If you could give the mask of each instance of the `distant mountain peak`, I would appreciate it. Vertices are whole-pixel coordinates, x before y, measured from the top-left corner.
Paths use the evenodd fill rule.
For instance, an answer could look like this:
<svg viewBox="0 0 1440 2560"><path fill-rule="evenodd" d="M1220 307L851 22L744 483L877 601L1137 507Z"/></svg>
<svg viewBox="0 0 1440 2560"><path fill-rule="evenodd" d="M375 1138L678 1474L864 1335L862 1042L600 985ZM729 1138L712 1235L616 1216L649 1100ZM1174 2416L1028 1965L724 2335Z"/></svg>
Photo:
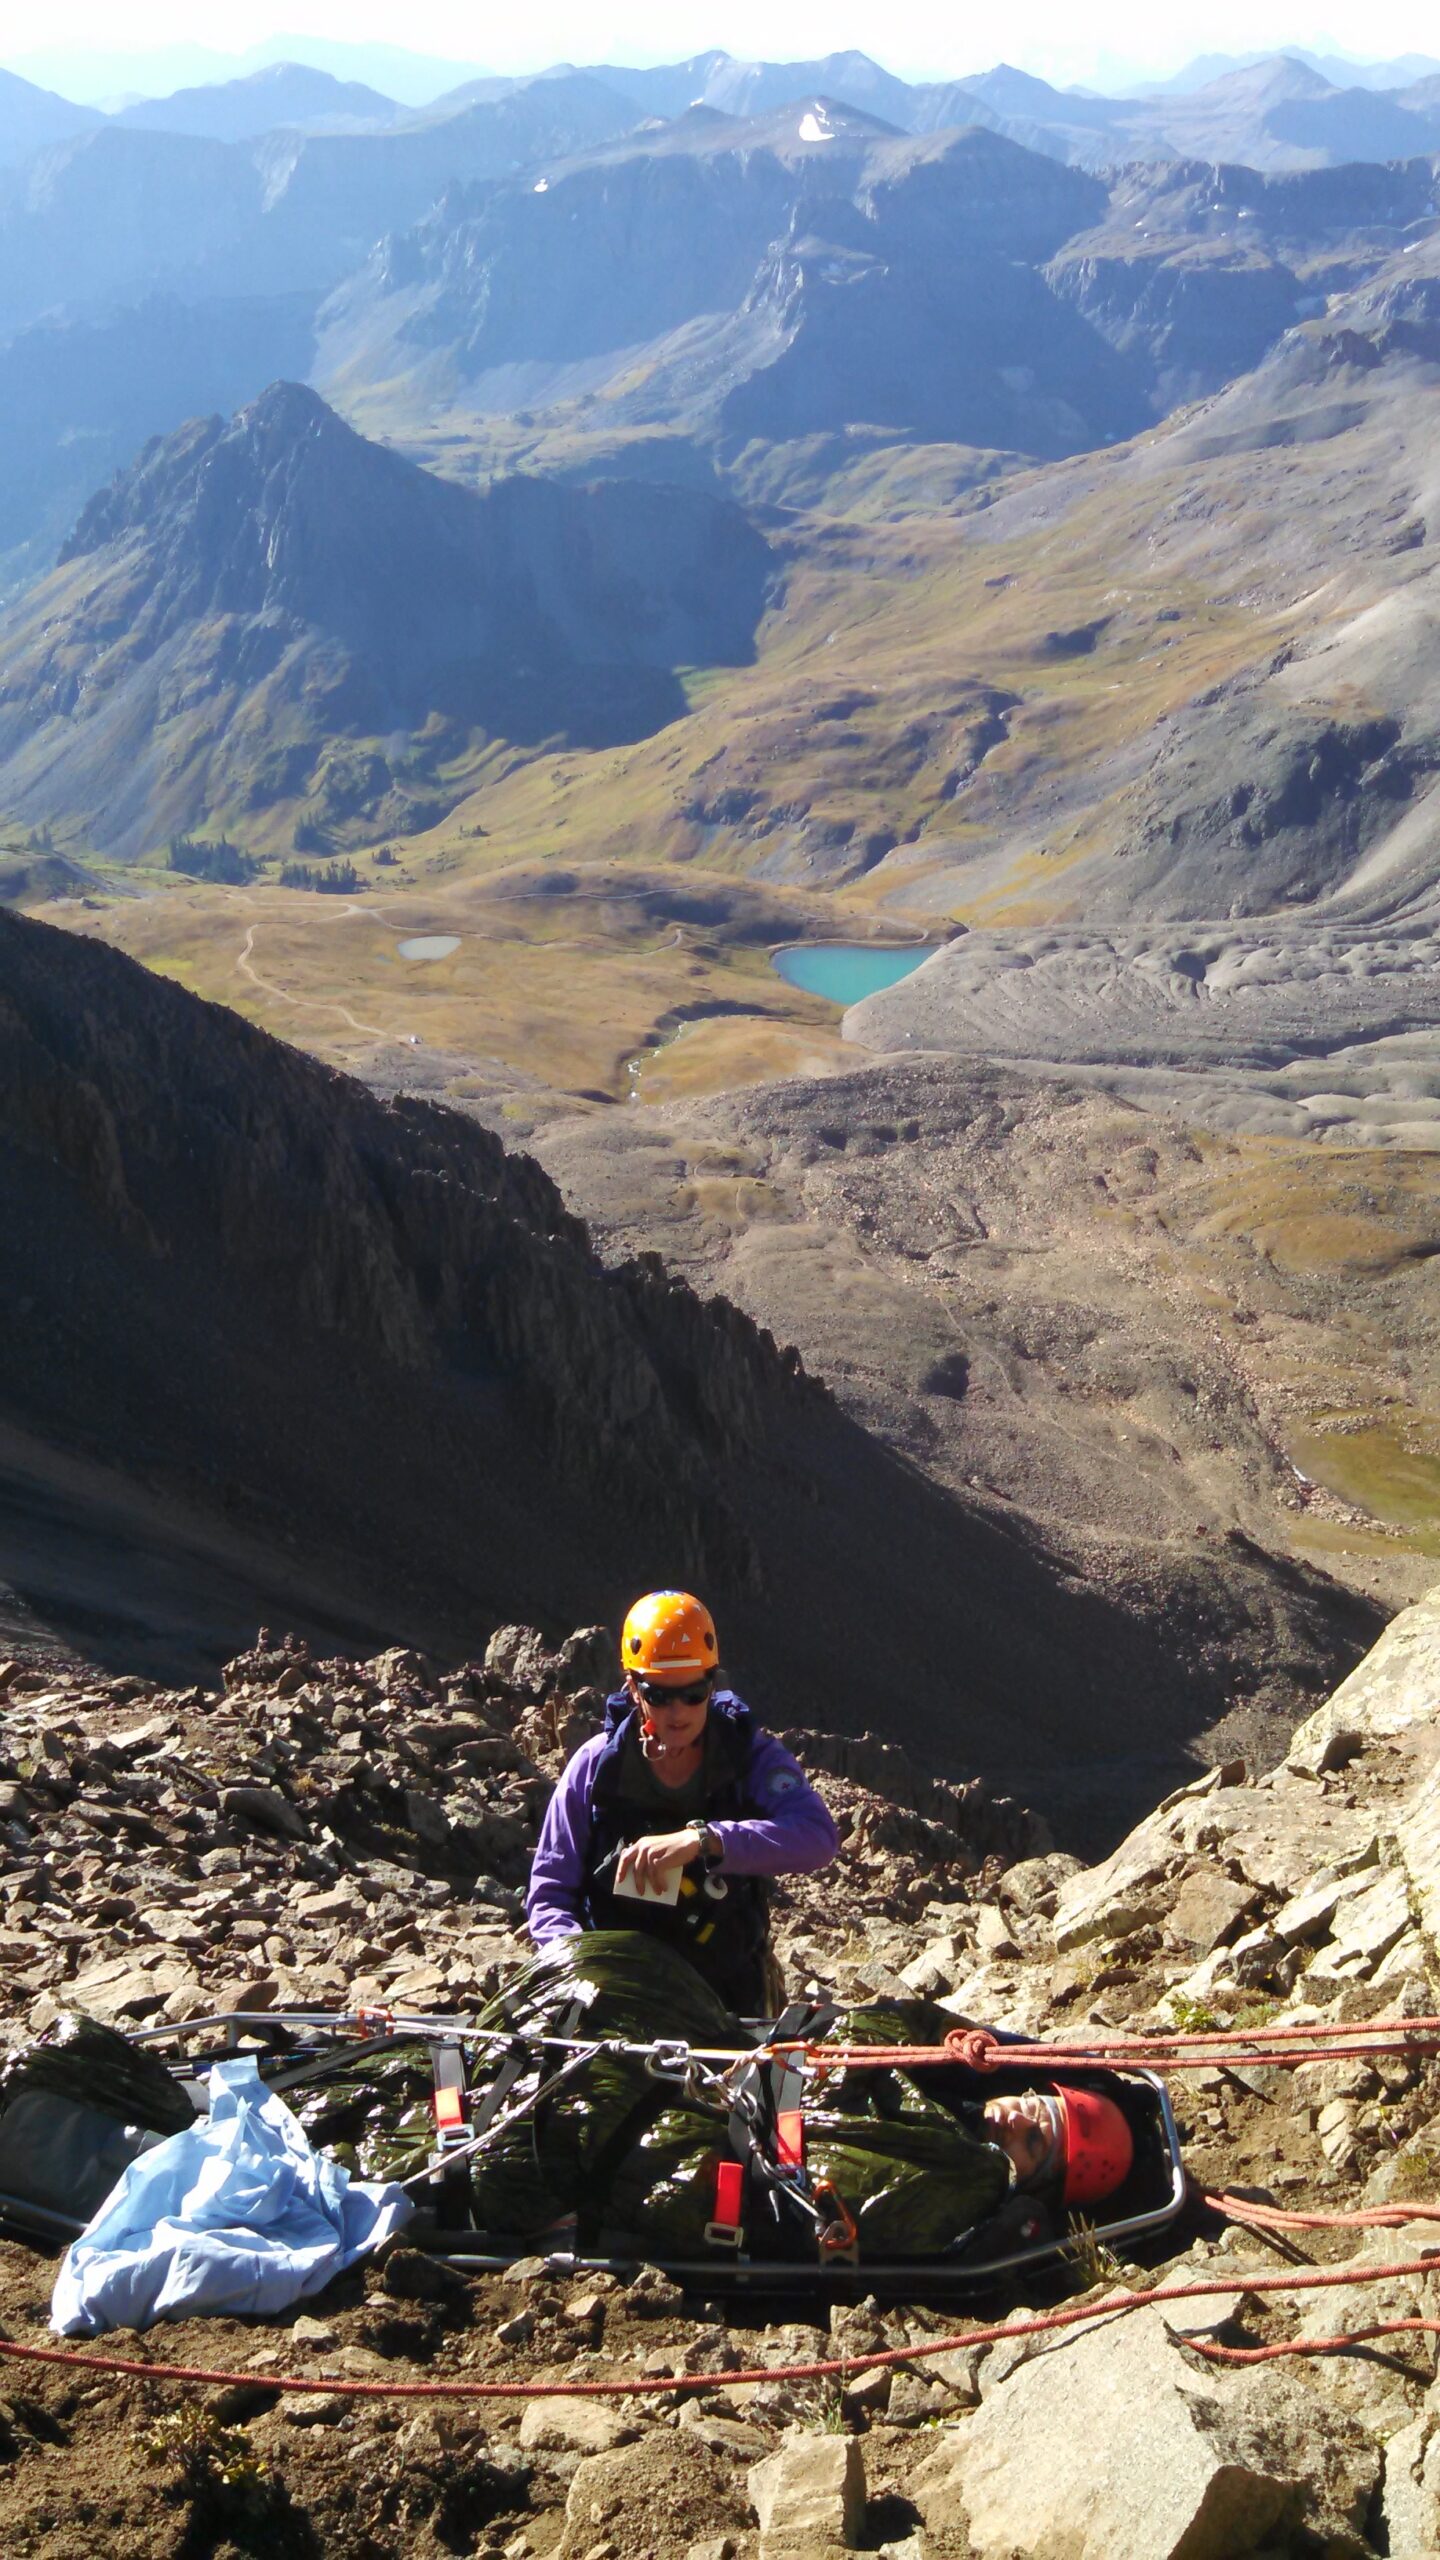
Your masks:
<svg viewBox="0 0 1440 2560"><path fill-rule="evenodd" d="M164 524L170 553L194 524L207 462L222 448L226 459L232 539L239 536L266 479L282 457L309 441L326 449L326 459L373 454L383 471L391 457L358 437L310 387L291 381L275 381L227 423L218 417L189 421L169 436L153 439L130 466L90 500L60 555L62 564L100 549L130 530Z"/></svg>
<svg viewBox="0 0 1440 2560"><path fill-rule="evenodd" d="M264 436L297 436L313 430L331 432L357 444L361 442L314 389L304 383L288 380L275 380L235 415L236 430Z"/></svg>
<svg viewBox="0 0 1440 2560"><path fill-rule="evenodd" d="M770 548L737 509L701 490L618 481L576 487L519 475L472 492L357 434L304 384L278 380L230 420L202 417L151 443L84 511L53 578L32 591L0 626L8 679L0 705L0 757L10 806L27 807L31 782L55 816L45 741L57 716L67 723L65 805L81 811L93 839L136 850L215 815L311 796L310 821L403 831L452 805L459 789L437 772L418 799L413 769L374 744L343 804L324 800L323 748L338 735L382 742L404 731L613 745L652 732L686 708L677 668L749 661L772 567ZM158 807L133 748L143 733L172 756Z"/></svg>

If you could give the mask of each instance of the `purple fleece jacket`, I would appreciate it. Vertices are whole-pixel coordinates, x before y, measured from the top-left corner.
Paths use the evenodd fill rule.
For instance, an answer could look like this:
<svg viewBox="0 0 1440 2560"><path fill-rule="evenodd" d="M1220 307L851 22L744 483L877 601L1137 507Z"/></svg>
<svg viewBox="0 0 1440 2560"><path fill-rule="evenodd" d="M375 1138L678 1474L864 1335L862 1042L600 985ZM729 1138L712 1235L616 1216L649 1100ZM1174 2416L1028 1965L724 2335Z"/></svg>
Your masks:
<svg viewBox="0 0 1440 2560"><path fill-rule="evenodd" d="M722 1845L722 1867L732 1874L769 1877L818 1870L835 1856L839 1842L832 1816L794 1758L776 1739L756 1729L746 1789L754 1814L709 1825ZM533 1861L526 1906L529 1931L536 1946L581 1930L593 1770L610 1737L601 1733L580 1746L563 1771L548 1806Z"/></svg>

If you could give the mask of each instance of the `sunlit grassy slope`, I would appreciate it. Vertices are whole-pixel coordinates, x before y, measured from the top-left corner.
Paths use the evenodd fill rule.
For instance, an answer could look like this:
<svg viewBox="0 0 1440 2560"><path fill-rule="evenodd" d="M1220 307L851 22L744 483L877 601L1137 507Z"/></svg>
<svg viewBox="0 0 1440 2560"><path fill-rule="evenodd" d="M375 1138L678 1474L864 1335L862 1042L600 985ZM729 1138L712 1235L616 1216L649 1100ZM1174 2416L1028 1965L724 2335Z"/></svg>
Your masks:
<svg viewBox="0 0 1440 2560"><path fill-rule="evenodd" d="M822 902L688 875L682 881L613 865L564 871L522 867L394 886L383 871L353 897L287 891L262 882L238 889L177 882L88 911L82 922L154 968L338 1064L354 1066L380 1049L437 1051L453 1062L494 1061L559 1092L620 1098L661 1070L647 1048L697 1018L711 1034L734 1027L719 1073L729 1083L780 1070L791 1055L808 1067L837 1045L836 1009L785 986L768 964L770 943L826 928ZM458 937L454 952L408 959L400 944L423 937ZM49 912L72 924L82 920L72 903Z"/></svg>
<svg viewBox="0 0 1440 2560"><path fill-rule="evenodd" d="M1397 1549L1425 1559L1440 1555L1440 1171L1433 1153L1302 1145L1256 1137L1215 1137L1194 1135L1194 1170L1161 1213L1177 1272L1188 1286L1213 1290L1216 1320L1238 1342L1266 1416L1300 1479L1362 1516L1344 1519L1322 1502L1304 1509L1291 1528L1291 1542L1323 1562ZM1386 1532L1380 1547L1364 1524L1367 1516Z"/></svg>
<svg viewBox="0 0 1440 2560"><path fill-rule="evenodd" d="M927 519L897 527L815 522L789 539L783 594L765 628L757 667L693 678L688 717L648 741L593 757L565 754L508 761L433 838L446 846L477 818L494 839L539 852L707 862L709 866L848 887L861 905L912 894L931 874L1001 853L1012 880L948 902L953 915L1014 913L1016 894L1050 914L1064 911L1063 867L1103 826L1103 813L1084 807L1083 778L1144 747L1159 717L1274 644L1271 617L1164 574L1114 585L1113 553L1134 548L1136 527L1107 530L1103 492L1055 533L986 544L969 520ZM1039 853L1023 840L1065 801L1063 839ZM1105 627L1087 648L1088 625Z"/></svg>

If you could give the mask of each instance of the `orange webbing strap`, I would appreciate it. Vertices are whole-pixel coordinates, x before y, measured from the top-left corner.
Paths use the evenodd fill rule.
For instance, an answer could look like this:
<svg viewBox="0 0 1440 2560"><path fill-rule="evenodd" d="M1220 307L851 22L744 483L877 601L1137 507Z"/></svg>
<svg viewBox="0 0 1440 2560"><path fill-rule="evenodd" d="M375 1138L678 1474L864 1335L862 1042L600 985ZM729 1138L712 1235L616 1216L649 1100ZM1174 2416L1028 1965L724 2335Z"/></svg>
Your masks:
<svg viewBox="0 0 1440 2560"><path fill-rule="evenodd" d="M805 2161L805 2142L803 2117L799 2108L786 2110L777 2115L776 2128L775 2154L777 2166L783 2169L803 2169Z"/></svg>

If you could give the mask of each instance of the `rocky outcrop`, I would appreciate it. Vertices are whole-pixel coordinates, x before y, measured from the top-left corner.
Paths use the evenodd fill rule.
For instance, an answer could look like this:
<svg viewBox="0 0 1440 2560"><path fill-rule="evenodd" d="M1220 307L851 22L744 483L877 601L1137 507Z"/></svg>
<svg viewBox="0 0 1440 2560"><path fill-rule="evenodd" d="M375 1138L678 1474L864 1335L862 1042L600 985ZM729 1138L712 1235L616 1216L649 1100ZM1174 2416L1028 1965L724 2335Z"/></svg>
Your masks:
<svg viewBox="0 0 1440 2560"><path fill-rule="evenodd" d="M1056 2376L1042 2357L1029 2360L960 2427L949 2427L913 2475L912 2494L926 2524L940 2533L963 2511L975 2560L1114 2560L1237 2560L1246 2552L1315 2549L1358 2555L1368 2547L1361 2537L1383 2468L1381 2451L1364 2429L1285 2373L1221 2373L1187 2362L1158 2308L1089 2331L1063 2355L1064 2423L1057 2423ZM1211 2324L1217 2305L1194 2306Z"/></svg>
<svg viewBox="0 0 1440 2560"><path fill-rule="evenodd" d="M127 2027L183 2021L232 2002L248 2009L380 2002L426 2012L472 2009L523 1956L522 1893L552 1780L571 1752L600 1726L604 1694L619 1677L614 1638L597 1625L550 1646L535 1629L500 1626L480 1659L448 1670L400 1646L365 1661L315 1655L302 1637L268 1632L226 1665L218 1690L168 1689L135 1675L112 1681L74 1664L0 1661L0 1869L9 1927L0 1929L0 2017L36 2032L68 2004ZM855 1774L821 1778L847 1843L850 1915L876 1922L948 1891L965 1903L975 1882L1045 1842L1044 1825L975 1782L960 1790L925 1781L897 1746L793 1733L793 1745L821 1771L846 1758Z"/></svg>
<svg viewBox="0 0 1440 2560"><path fill-rule="evenodd" d="M262 1491L230 1476L248 1427L232 1408L245 1334L270 1373L276 1423L308 1400L299 1369L291 1370L284 1330L339 1359L352 1390L331 1408L334 1429L367 1374L424 1408L439 1366L453 1365L452 1395L478 1435L470 1535L488 1510L499 1553L512 1552L525 1513L563 1539L562 1482L582 1504L622 1499L633 1537L648 1516L692 1570L750 1575L755 1550L718 1483L725 1460L753 1447L768 1403L802 1412L821 1398L793 1359L721 1301L707 1310L652 1257L607 1275L546 1175L473 1122L407 1099L385 1107L359 1087L101 947L8 914L0 916L0 1143L13 1218L5 1222L31 1273L14 1291L32 1323L59 1320L50 1276L62 1233L90 1235L94 1292L74 1273L65 1308L72 1376L32 1369L14 1334L7 1343L7 1410L48 1432L74 1433L111 1457L140 1453L234 1485L228 1499L242 1514ZM154 1368L140 1343L131 1362L109 1333L124 1269L171 1309ZM177 1348L197 1314L204 1320L183 1358ZM205 1417L207 1373L223 1404ZM443 1435L423 1463L443 1471Z"/></svg>

